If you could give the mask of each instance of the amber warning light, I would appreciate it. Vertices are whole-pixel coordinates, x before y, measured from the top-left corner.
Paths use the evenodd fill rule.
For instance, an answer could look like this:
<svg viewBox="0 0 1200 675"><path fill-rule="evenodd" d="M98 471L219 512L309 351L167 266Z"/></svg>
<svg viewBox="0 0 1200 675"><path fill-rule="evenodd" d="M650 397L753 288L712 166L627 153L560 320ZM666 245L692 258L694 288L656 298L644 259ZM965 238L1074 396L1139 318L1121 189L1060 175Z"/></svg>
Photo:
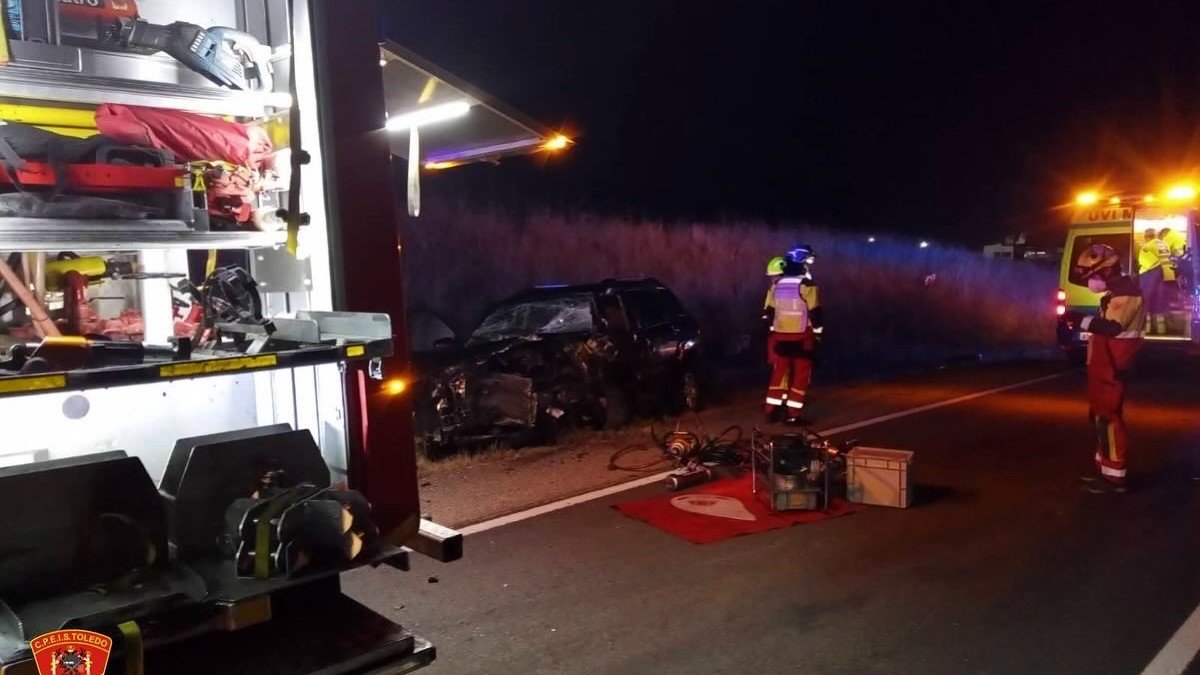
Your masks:
<svg viewBox="0 0 1200 675"><path fill-rule="evenodd" d="M570 138L562 134L557 134L545 142L542 147L548 151L559 151L568 148L572 143Z"/></svg>
<svg viewBox="0 0 1200 675"><path fill-rule="evenodd" d="M1170 187L1166 192L1166 196L1169 200L1176 201L1192 201L1196 196L1196 190L1193 186L1186 184L1181 184Z"/></svg>

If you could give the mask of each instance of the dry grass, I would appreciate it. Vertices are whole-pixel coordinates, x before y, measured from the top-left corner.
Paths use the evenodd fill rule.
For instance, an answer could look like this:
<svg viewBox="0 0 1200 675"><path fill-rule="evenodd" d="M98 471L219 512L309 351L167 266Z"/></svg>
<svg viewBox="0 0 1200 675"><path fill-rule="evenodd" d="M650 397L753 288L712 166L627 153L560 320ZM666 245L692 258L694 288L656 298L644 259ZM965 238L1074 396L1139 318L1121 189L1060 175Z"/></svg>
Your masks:
<svg viewBox="0 0 1200 675"><path fill-rule="evenodd" d="M470 330L489 304L534 284L587 282L608 278L654 276L671 287L701 323L709 349L728 354L754 334L765 288L764 261L798 242L813 244L819 257L814 271L821 285L828 326L823 355L832 364L875 359L903 360L916 354L1050 345L1053 339L1053 297L1056 281L1054 271L1028 263L985 259L976 251L936 246L921 250L912 242L880 237L875 243L808 226L773 227L753 222L674 223L543 212L517 214L456 204L430 204L420 220L406 223L403 235L409 308L435 312L461 334ZM932 286L924 283L930 273L938 276Z"/></svg>
<svg viewBox="0 0 1200 675"><path fill-rule="evenodd" d="M530 456L530 449L516 449L497 447L492 447L471 452L464 452L453 454L443 458L433 459L429 458L422 448L418 447L417 458L418 477L422 478L441 473L454 472L479 464L484 464L493 462L514 460L522 456Z"/></svg>
<svg viewBox="0 0 1200 675"><path fill-rule="evenodd" d="M650 421L637 421L620 429L606 430L575 429L566 431L557 437L552 446L540 446L515 449L495 446L452 454L442 458L432 459L425 452L421 439L417 439L418 476L422 478L438 474L461 471L473 466L498 462L511 462L515 464L532 462L547 456L573 450L584 450L609 449L646 441L649 437Z"/></svg>

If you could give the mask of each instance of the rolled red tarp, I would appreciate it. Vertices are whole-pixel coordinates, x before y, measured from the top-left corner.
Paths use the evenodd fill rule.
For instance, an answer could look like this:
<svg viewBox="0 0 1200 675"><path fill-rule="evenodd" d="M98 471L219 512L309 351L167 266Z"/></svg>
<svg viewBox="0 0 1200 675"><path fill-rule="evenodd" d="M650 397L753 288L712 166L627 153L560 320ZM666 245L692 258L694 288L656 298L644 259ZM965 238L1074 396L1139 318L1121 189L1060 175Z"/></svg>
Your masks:
<svg viewBox="0 0 1200 675"><path fill-rule="evenodd" d="M100 132L125 144L145 146L168 150L184 162L219 160L262 171L273 167L273 147L268 133L260 127L187 112L132 105L102 104L96 110L96 123Z"/></svg>

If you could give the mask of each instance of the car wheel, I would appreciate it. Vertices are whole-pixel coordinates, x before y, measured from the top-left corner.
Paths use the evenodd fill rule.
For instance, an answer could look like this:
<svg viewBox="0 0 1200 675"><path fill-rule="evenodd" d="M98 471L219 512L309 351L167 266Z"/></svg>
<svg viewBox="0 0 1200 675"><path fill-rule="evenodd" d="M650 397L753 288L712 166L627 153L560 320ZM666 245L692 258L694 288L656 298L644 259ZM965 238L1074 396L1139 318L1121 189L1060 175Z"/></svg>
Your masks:
<svg viewBox="0 0 1200 675"><path fill-rule="evenodd" d="M630 420L630 410L628 398L623 390L614 384L609 383L604 386L604 420L603 429L617 429L627 424Z"/></svg>

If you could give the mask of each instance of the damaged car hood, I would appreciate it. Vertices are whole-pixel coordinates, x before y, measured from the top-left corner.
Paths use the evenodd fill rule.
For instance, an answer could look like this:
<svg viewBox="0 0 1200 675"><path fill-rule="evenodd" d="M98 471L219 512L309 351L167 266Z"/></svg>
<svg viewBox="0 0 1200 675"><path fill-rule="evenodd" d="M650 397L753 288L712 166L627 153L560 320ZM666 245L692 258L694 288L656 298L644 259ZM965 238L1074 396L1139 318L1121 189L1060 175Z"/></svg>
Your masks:
<svg viewBox="0 0 1200 675"><path fill-rule="evenodd" d="M433 377L432 397L441 432L485 440L489 437L535 429L540 418L550 417L556 420L571 415L581 415L584 422L589 420L599 395L599 376L615 352L606 336L591 334L575 335L530 336L471 346L458 353L456 362L443 368Z"/></svg>

